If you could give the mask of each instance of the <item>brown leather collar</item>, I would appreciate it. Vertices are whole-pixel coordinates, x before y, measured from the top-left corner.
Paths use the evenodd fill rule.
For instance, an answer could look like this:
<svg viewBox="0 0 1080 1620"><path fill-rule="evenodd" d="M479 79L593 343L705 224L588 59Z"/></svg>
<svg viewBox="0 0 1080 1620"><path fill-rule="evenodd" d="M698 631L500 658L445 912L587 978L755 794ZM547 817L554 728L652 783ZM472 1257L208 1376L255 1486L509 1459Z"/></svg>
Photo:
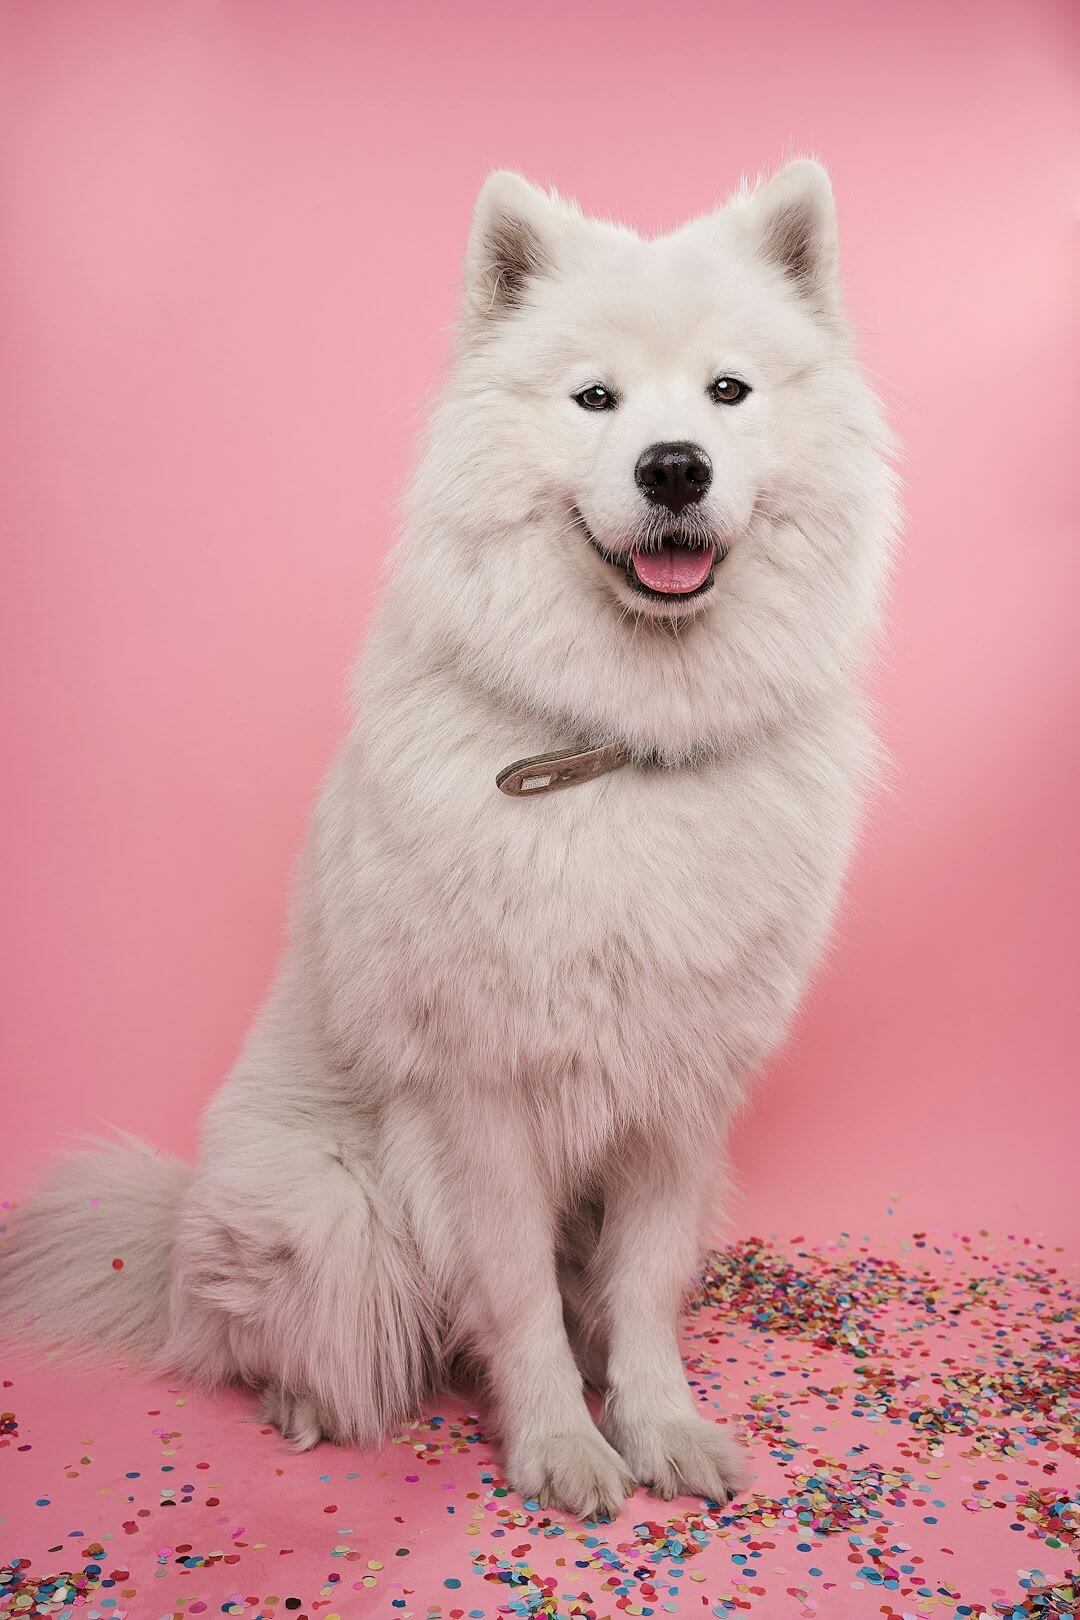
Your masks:
<svg viewBox="0 0 1080 1620"><path fill-rule="evenodd" d="M496 778L496 785L504 793L511 796L533 796L569 787L620 768L628 763L631 757L630 751L621 744L614 744L582 751L563 750L536 756L514 762L500 771Z"/></svg>

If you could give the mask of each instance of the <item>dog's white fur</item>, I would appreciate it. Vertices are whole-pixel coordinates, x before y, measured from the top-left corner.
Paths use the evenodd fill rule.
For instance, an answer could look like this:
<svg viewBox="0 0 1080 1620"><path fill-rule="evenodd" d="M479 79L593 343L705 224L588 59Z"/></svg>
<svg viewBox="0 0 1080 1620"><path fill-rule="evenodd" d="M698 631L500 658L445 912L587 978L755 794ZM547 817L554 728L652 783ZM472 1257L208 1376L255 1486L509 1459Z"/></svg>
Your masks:
<svg viewBox="0 0 1080 1620"><path fill-rule="evenodd" d="M465 305L456 357L412 491L408 525L357 682L354 723L316 807L286 960L234 1073L209 1109L195 1172L130 1143L103 1147L67 1165L18 1218L4 1264L4 1316L49 1344L104 1345L210 1385L240 1380L264 1390L265 1410L297 1447L330 1437L373 1444L464 1358L483 1369L513 1486L581 1513L615 1509L632 1482L723 1498L739 1483L740 1459L725 1431L697 1411L684 1379L674 1327L723 1183L724 1134L754 1071L782 1034L825 939L851 842L861 782L874 753L857 686L879 606L895 513L885 428L854 360L837 289L834 209L825 171L803 161L670 236L648 241L500 173L482 188L468 250ZM642 599L588 541L584 527L616 553L646 531L650 516L632 473L644 446L677 439L705 447L716 476L694 520L730 548L712 589L687 601ZM533 752L616 740L636 756L623 770L536 801L507 799L493 785L499 767ZM707 384L733 372L753 387L737 408L714 403ZM616 411L584 412L572 396L598 382L618 392ZM598 1426L586 1406L582 1375L606 1391Z"/></svg>

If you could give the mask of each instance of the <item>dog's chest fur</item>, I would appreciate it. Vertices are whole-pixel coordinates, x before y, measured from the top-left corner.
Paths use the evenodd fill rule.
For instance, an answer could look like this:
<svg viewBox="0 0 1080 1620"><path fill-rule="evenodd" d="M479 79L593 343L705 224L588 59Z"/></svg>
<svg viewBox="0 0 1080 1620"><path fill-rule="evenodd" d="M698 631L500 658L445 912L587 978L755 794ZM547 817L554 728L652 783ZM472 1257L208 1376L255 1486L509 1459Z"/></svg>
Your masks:
<svg viewBox="0 0 1080 1620"><path fill-rule="evenodd" d="M533 1110L585 1153L619 1123L650 1122L668 1114L711 1119L736 1105L746 1076L782 1031L827 926L850 837L854 799L853 767L861 761L864 734L858 717L842 704L731 755L677 768L635 766L538 800L507 800L493 785L497 768L529 750L520 727L455 689L433 688L424 706L401 706L399 725L358 731L339 759L316 819L309 923L324 943L320 963L334 1037L365 1093L389 1096L408 1086L467 1101L493 1089L523 1088Z"/></svg>

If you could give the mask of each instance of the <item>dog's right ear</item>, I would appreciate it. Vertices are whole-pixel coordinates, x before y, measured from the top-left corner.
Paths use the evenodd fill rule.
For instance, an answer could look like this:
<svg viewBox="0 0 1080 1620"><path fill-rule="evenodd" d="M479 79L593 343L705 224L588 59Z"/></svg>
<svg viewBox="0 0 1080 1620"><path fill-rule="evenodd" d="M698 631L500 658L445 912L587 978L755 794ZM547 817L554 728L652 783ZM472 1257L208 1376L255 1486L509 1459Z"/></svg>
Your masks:
<svg viewBox="0 0 1080 1620"><path fill-rule="evenodd" d="M556 272L560 241L572 224L582 218L576 207L538 188L513 171L496 171L486 180L478 196L469 237L465 267L465 316L468 323L484 324L513 312L524 302L531 284Z"/></svg>

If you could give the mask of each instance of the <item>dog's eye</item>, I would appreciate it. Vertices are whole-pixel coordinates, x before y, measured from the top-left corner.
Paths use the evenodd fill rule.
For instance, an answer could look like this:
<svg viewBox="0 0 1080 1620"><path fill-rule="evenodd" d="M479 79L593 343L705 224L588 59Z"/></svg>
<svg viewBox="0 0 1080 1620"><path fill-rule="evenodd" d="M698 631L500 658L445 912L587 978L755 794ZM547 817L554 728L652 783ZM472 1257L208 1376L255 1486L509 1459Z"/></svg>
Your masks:
<svg viewBox="0 0 1080 1620"><path fill-rule="evenodd" d="M715 380L711 385L708 391L710 396L715 402L727 404L736 404L742 401L751 391L748 385L735 377L723 376Z"/></svg>
<svg viewBox="0 0 1080 1620"><path fill-rule="evenodd" d="M582 409L596 411L614 409L617 403L615 395L601 385L594 385L573 396Z"/></svg>

